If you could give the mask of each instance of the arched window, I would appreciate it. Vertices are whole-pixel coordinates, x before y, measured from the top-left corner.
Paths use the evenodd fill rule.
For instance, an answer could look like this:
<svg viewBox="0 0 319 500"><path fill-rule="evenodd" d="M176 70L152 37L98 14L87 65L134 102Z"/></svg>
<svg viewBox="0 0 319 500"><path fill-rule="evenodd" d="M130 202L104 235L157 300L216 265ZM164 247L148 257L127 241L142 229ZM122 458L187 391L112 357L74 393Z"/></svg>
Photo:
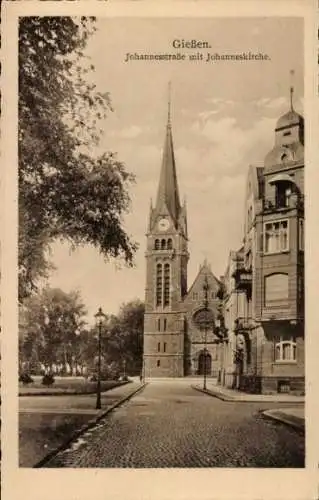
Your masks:
<svg viewBox="0 0 319 500"><path fill-rule="evenodd" d="M156 271L156 304L157 306L161 306L162 304L162 293L163 289L162 272L162 264L157 264Z"/></svg>
<svg viewBox="0 0 319 500"><path fill-rule="evenodd" d="M170 285L170 266L167 262L164 266L164 306L169 305Z"/></svg>
<svg viewBox="0 0 319 500"><path fill-rule="evenodd" d="M157 360L157 367L160 367L160 360Z"/></svg>
<svg viewBox="0 0 319 500"><path fill-rule="evenodd" d="M292 336L293 337L286 338L280 334L275 340L275 362L296 362L296 338Z"/></svg>
<svg viewBox="0 0 319 500"><path fill-rule="evenodd" d="M288 274L280 273L276 273L265 277L265 303L266 307L271 307L272 305L287 304L288 302L289 280Z"/></svg>
<svg viewBox="0 0 319 500"><path fill-rule="evenodd" d="M160 249L160 241L161 240L157 239L155 241L155 249L158 250Z"/></svg>
<svg viewBox="0 0 319 500"><path fill-rule="evenodd" d="M158 342L158 349L157 349L159 353L160 351L160 342Z"/></svg>
<svg viewBox="0 0 319 500"><path fill-rule="evenodd" d="M160 317L157 321L157 330L160 331Z"/></svg>
<svg viewBox="0 0 319 500"><path fill-rule="evenodd" d="M166 352L166 342L164 342L163 351Z"/></svg>
<svg viewBox="0 0 319 500"><path fill-rule="evenodd" d="M172 240L170 237L167 242L167 249L172 249L173 247Z"/></svg>
<svg viewBox="0 0 319 500"><path fill-rule="evenodd" d="M161 249L166 249L166 241L167 240L163 239L161 241Z"/></svg>
<svg viewBox="0 0 319 500"><path fill-rule="evenodd" d="M164 318L164 325L163 330L166 331L167 327L167 320L168 319Z"/></svg>

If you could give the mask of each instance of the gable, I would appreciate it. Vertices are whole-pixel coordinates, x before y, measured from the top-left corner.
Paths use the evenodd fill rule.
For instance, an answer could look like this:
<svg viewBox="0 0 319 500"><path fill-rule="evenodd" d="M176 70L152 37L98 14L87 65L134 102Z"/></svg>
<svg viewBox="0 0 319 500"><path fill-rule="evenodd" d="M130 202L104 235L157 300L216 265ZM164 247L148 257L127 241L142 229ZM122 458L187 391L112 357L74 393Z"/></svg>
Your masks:
<svg viewBox="0 0 319 500"><path fill-rule="evenodd" d="M208 265L201 266L199 271L185 298L184 299L184 303L188 304L189 303L193 304L198 303L198 304L203 303L205 296L203 288L205 282L206 276L209 288L208 295L208 300L218 300L217 295L220 286L220 282L213 273Z"/></svg>

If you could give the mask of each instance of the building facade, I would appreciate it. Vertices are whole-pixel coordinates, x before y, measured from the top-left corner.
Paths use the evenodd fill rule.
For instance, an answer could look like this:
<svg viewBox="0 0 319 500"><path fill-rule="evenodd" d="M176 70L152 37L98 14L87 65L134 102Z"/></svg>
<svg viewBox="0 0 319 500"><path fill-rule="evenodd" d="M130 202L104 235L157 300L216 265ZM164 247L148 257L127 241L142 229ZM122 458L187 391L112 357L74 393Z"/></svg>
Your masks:
<svg viewBox="0 0 319 500"><path fill-rule="evenodd" d="M250 167L248 172L245 204L244 247L237 253L236 266L232 276L234 280L234 288L242 299L237 303L238 313L232 328L237 338L236 351L234 355L234 371L237 375L235 385L244 391L264 393L289 392L304 393L304 122L303 117L296 113L291 103L291 109L276 122L274 146L265 158L264 167ZM227 301L224 299L224 312L227 317ZM225 352L229 348L224 346Z"/></svg>
<svg viewBox="0 0 319 500"><path fill-rule="evenodd" d="M220 283L211 270L207 262L202 265L196 278L189 291L187 285L187 265L189 261L186 204L181 204L179 194L174 153L171 122L169 113L156 203L150 209L147 235L145 308L144 325L144 346L143 369L145 378L158 377L181 377L187 375L203 374L206 369L207 376L217 374L218 367L217 358L217 340L215 319L218 313L218 291ZM208 286L206 299L203 294L203 287L206 282ZM207 304L204 308L204 302L207 298Z"/></svg>
<svg viewBox="0 0 319 500"><path fill-rule="evenodd" d="M249 392L265 393L288 392L302 393L304 389L304 120L293 108L291 96L291 109L277 121L273 146L265 159L263 167L250 166L247 173L243 245L239 250L230 252L226 273L218 280L207 262L202 265L194 282L188 289L187 278L187 267L189 259L186 204L180 204L170 116L168 120L156 204L150 208L147 236L143 371L145 377L177 377L206 374L215 377L222 385Z"/></svg>

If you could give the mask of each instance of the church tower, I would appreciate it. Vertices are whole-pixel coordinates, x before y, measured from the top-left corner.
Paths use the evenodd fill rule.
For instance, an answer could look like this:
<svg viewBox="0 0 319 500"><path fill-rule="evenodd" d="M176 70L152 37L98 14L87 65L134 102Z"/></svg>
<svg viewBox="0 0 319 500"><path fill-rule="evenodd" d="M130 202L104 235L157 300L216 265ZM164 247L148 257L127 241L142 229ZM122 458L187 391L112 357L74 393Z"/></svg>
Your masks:
<svg viewBox="0 0 319 500"><path fill-rule="evenodd" d="M180 377L184 375L184 315L182 311L182 302L187 292L187 276L188 250L186 204L181 205L179 196L173 143L169 101L165 141L164 145L161 170L155 208L151 203L147 235L146 266L146 283L144 329L144 374L145 378L158 377Z"/></svg>

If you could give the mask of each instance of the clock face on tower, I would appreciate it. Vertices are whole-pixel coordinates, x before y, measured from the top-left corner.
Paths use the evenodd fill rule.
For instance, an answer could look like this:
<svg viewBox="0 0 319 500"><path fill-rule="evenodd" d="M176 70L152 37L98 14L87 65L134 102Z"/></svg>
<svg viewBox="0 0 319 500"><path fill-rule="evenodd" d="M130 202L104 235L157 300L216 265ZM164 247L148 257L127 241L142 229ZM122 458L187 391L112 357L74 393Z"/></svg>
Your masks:
<svg viewBox="0 0 319 500"><path fill-rule="evenodd" d="M157 226L159 231L166 231L169 227L169 223L168 219L164 218L161 218L158 222Z"/></svg>

